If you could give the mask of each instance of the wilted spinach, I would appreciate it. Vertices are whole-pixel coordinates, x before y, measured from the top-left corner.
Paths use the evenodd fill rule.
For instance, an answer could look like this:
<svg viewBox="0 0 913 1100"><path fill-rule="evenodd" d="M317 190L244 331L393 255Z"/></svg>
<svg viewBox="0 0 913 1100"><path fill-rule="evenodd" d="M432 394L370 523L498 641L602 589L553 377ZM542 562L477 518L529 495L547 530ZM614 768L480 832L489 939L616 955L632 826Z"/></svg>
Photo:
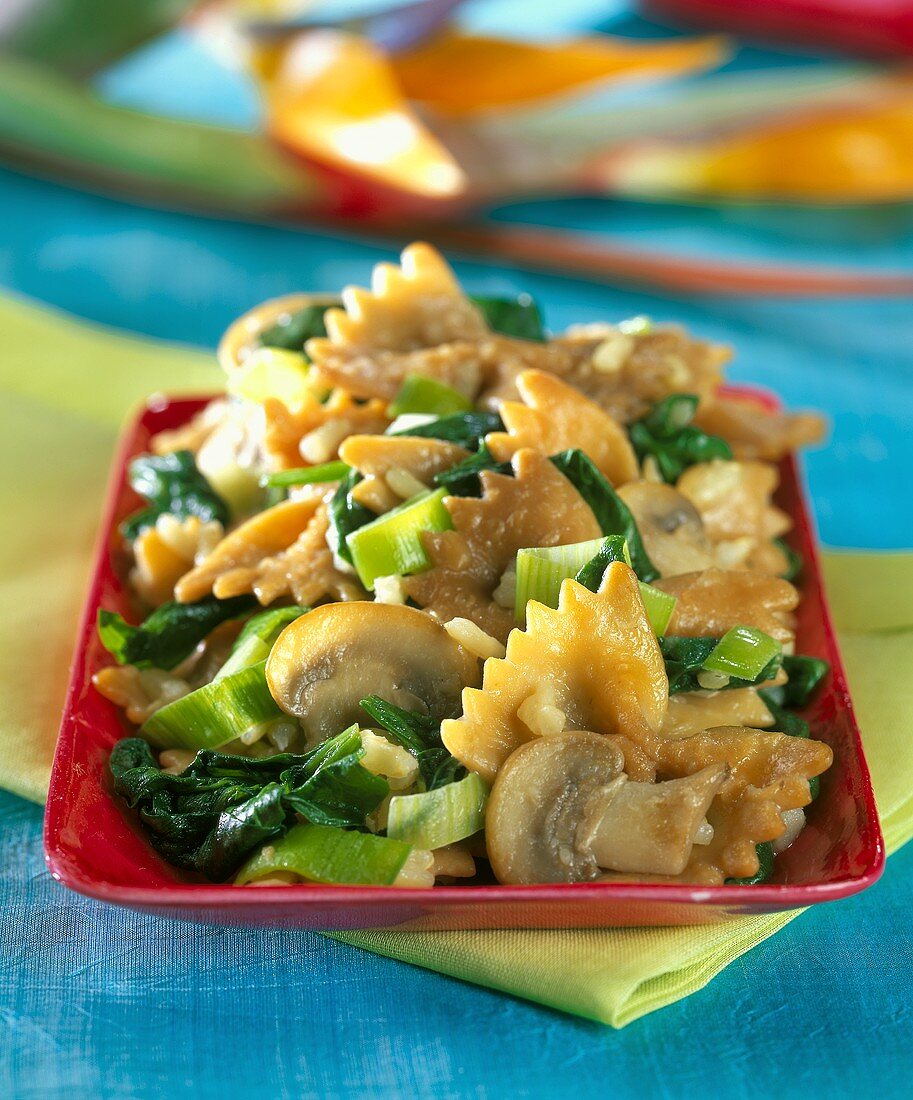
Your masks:
<svg viewBox="0 0 913 1100"><path fill-rule="evenodd" d="M449 469L435 475L434 480L437 485L446 488L449 494L456 496L481 497L482 489L479 474L485 470L492 471L506 475L512 475L512 468L510 462L499 462L494 459L486 444L482 442L475 453Z"/></svg>
<svg viewBox="0 0 913 1100"><path fill-rule="evenodd" d="M287 319L276 323L263 331L260 337L261 345L303 353L305 342L314 337L325 337L327 333L324 318L328 305L311 305L288 315Z"/></svg>
<svg viewBox="0 0 913 1100"><path fill-rule="evenodd" d="M434 718L405 710L387 702L379 696L372 696L360 701L360 705L375 722L390 734L393 739L416 758L423 779L428 790L443 786L462 778L467 770L452 756L443 744L440 733L440 723Z"/></svg>
<svg viewBox="0 0 913 1100"><path fill-rule="evenodd" d="M485 412L465 412L442 417L428 423L391 433L392 437L409 436L436 439L453 443L470 450L478 448L486 435L490 432L503 430L504 426L498 414Z"/></svg>
<svg viewBox="0 0 913 1100"><path fill-rule="evenodd" d="M624 551L625 541L623 537L619 535L606 537L598 553L582 567L575 577L575 581L591 591L597 592L601 584L608 566L613 562L626 562Z"/></svg>
<svg viewBox="0 0 913 1100"><path fill-rule="evenodd" d="M621 535L627 543L633 569L640 580L648 583L657 578L659 573L648 556L634 518L630 511L592 461L580 449L570 449L552 457L551 461L572 483L594 513L604 535Z"/></svg>
<svg viewBox="0 0 913 1100"><path fill-rule="evenodd" d="M328 539L336 554L351 565L352 557L346 541L348 535L376 519L376 514L353 498L352 490L363 478L354 468L343 478L328 505L329 528Z"/></svg>
<svg viewBox="0 0 913 1100"><path fill-rule="evenodd" d="M516 338L542 342L546 339L546 333L538 305L529 294L521 294L515 299L495 297L473 296L471 300L480 309L487 324L495 332Z"/></svg>
<svg viewBox="0 0 913 1100"><path fill-rule="evenodd" d="M707 434L691 424L700 399L694 394L672 394L657 403L645 417L629 426L629 437L640 462L649 455L654 458L661 475L666 482L674 484L688 467L715 459L732 459L732 451L724 439Z"/></svg>
<svg viewBox="0 0 913 1100"><path fill-rule="evenodd" d="M116 792L138 813L156 850L169 862L219 881L229 876L259 844L285 831L300 815L317 824L363 828L365 816L377 807L389 791L388 783L360 766L364 751L357 728L352 727L304 755L282 754L255 760L202 749L182 775L165 774L159 767L148 744L139 738L126 738L115 745L108 763Z"/></svg>
<svg viewBox="0 0 913 1100"><path fill-rule="evenodd" d="M182 519L195 516L204 521L217 520L225 525L229 519L229 508L197 468L194 456L190 451L179 451L163 455L141 455L131 461L128 472L131 487L148 501L149 507L136 512L121 524L121 531L127 540L133 540L145 529L154 525L159 516L168 513Z"/></svg>
<svg viewBox="0 0 913 1100"><path fill-rule="evenodd" d="M670 695L682 692L702 690L698 677L703 670L703 663L721 640L717 637L687 637L667 635L658 639L665 663ZM724 690L748 686L766 681L775 676L781 665L782 656L778 653L764 668L756 679L749 680L731 676Z"/></svg>
<svg viewBox="0 0 913 1100"><path fill-rule="evenodd" d="M251 595L242 595L221 601L211 596L192 603L169 602L159 606L138 626L129 625L119 614L102 609L98 611L97 630L102 643L119 664L131 664L143 669L153 667L170 670L192 653L198 643L221 623L245 614L258 604Z"/></svg>

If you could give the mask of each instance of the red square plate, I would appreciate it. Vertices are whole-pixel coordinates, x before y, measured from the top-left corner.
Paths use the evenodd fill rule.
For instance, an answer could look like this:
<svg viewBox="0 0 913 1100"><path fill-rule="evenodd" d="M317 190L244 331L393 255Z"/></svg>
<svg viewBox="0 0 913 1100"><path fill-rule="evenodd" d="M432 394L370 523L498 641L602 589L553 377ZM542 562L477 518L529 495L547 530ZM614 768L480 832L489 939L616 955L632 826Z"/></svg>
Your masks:
<svg viewBox="0 0 913 1100"><path fill-rule="evenodd" d="M221 924L296 926L324 929L395 926L415 929L589 927L708 923L742 915L790 909L849 896L871 885L882 872L885 855L869 774L822 588L810 517L802 497L793 460L783 462L778 502L795 520L791 541L805 559L797 650L829 660L833 671L807 716L815 736L831 744L836 762L822 778L820 796L809 809L807 825L797 841L777 860L774 880L763 885L706 887L677 884L600 883L518 887L490 885L445 886L427 890L301 884L254 889L196 881L160 860L111 791L105 765L113 743L130 731L116 707L93 690L90 677L110 660L97 638L94 624L99 606L130 614L129 594L117 566L117 523L140 503L125 480L129 458L148 449L150 435L181 425L203 406L205 400L154 398L126 430L113 468L88 596L79 633L51 782L45 825L46 858L52 874L63 884L86 895L146 912Z"/></svg>

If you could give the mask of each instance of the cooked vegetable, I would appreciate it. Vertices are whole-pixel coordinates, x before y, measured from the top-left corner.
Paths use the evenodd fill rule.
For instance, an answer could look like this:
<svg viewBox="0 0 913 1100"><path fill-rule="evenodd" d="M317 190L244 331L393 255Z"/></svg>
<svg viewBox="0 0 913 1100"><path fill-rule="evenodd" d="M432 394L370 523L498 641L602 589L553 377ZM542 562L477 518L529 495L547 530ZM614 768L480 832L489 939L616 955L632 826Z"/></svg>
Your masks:
<svg viewBox="0 0 913 1100"><path fill-rule="evenodd" d="M653 577L640 576L642 580L650 581L660 576L664 578L707 569L715 563L710 543L706 535L700 515L692 502L674 488L665 484L646 482L633 482L620 487L618 495L631 516L654 571Z"/></svg>
<svg viewBox="0 0 913 1100"><path fill-rule="evenodd" d="M783 666L789 680L782 688L782 703L787 707L804 707L817 691L830 669L829 663L822 659L799 655L784 655Z"/></svg>
<svg viewBox="0 0 913 1100"><path fill-rule="evenodd" d="M361 475L352 469L341 481L328 506L329 528L328 540L337 556L352 565L352 556L346 540L350 534L374 520L377 515L356 500L351 493L354 487L362 481Z"/></svg>
<svg viewBox="0 0 913 1100"><path fill-rule="evenodd" d="M470 411L473 404L464 394L434 379L419 375L408 375L398 394L388 408L388 413L392 418L407 414L430 414L439 418Z"/></svg>
<svg viewBox="0 0 913 1100"><path fill-rule="evenodd" d="M306 343L310 338L327 336L324 318L329 303L309 305L293 312L282 315L271 325L260 333L260 342L264 347L285 349L302 353Z"/></svg>
<svg viewBox="0 0 913 1100"><path fill-rule="evenodd" d="M482 488L479 474L486 469L507 475L512 475L512 465L508 462L496 462L485 443L480 443L477 452L451 468L436 475L434 479L435 483L445 488L450 495L459 496L482 497Z"/></svg>
<svg viewBox="0 0 913 1100"><path fill-rule="evenodd" d="M187 749L218 748L236 739L250 736L260 727L281 717L281 712L272 697L266 683L265 659L256 664L222 676L157 710L141 727L141 733L153 743L164 748L178 747Z"/></svg>
<svg viewBox="0 0 913 1100"><path fill-rule="evenodd" d="M641 581L639 585L647 615L654 633L659 637L664 635L674 612L677 601L675 597Z"/></svg>
<svg viewBox="0 0 913 1100"><path fill-rule="evenodd" d="M284 470L269 474L265 479L265 484L270 487L286 488L288 487L330 483L344 479L349 473L351 468L347 463L340 461L333 461L316 466L307 467Z"/></svg>
<svg viewBox="0 0 913 1100"><path fill-rule="evenodd" d="M498 772L486 811L486 849L499 882L523 884L593 880L602 869L637 874L680 874L686 866L697 831L726 774L726 765L715 765L687 778L658 783L632 783L623 772L624 759L618 748L602 735L586 732L574 732L536 739L516 749Z"/></svg>
<svg viewBox="0 0 913 1100"><path fill-rule="evenodd" d="M293 873L306 880L330 884L392 885L412 849L410 844L370 834L311 824L300 824L292 827L284 836L265 846L245 863L236 876L235 883L240 886L279 871Z"/></svg>
<svg viewBox="0 0 913 1100"><path fill-rule="evenodd" d="M152 668L171 669L183 661L210 632L222 623L247 613L258 603L253 596L243 595L225 600L208 597L192 603L169 602L159 606L138 626L131 626L117 613L100 609L98 615L98 632L101 642L118 663L133 665L141 669Z"/></svg>
<svg viewBox="0 0 913 1100"><path fill-rule="evenodd" d="M592 510L605 535L619 535L624 538L629 550L632 566L639 579L648 583L660 575L648 556L633 515L625 503L586 455L578 450L569 450L552 457L551 461L572 483Z"/></svg>
<svg viewBox="0 0 913 1100"><path fill-rule="evenodd" d="M273 696L285 712L297 716L311 739L318 739L364 716L359 702L369 693L408 709L425 711L437 721L457 710L463 686L479 682L478 662L454 642L440 624L422 612L409 607L368 602L334 603L316 608L287 626L271 650L266 672Z"/></svg>
<svg viewBox="0 0 913 1100"><path fill-rule="evenodd" d="M215 676L217 680L265 660L272 646L284 627L306 612L308 608L293 606L270 609L260 612L247 621L236 640L228 659Z"/></svg>
<svg viewBox="0 0 913 1100"><path fill-rule="evenodd" d="M659 639L669 683L669 694L706 689L720 690L737 688L765 682L773 678L779 669L782 661L782 652L778 649L756 676L748 678L713 671L708 678L705 663L720 643L720 639L713 637L686 637L667 635Z"/></svg>
<svg viewBox="0 0 913 1100"><path fill-rule="evenodd" d="M375 578L382 576L412 574L426 569L430 564L422 539L422 532L450 530L453 526L451 517L443 502L447 490L440 489L421 494L357 529L346 537L347 547L362 584L371 592L374 587Z"/></svg>
<svg viewBox="0 0 913 1100"><path fill-rule="evenodd" d="M229 377L226 391L233 396L257 403L275 398L291 409L313 398L314 393L308 360L302 352L275 348L261 347L253 351Z"/></svg>
<svg viewBox="0 0 913 1100"><path fill-rule="evenodd" d="M387 820L387 837L405 841L419 848L431 850L449 845L477 833L484 826L488 789L484 782L475 774L469 774L459 781L422 793L393 796L390 801Z"/></svg>
<svg viewBox="0 0 913 1100"><path fill-rule="evenodd" d="M619 535L604 539L596 539L565 546L522 549L517 553L515 611L518 621L525 622L527 601L533 600L552 608L558 607L561 584L565 579L574 578L592 591L597 591L609 561L623 561L630 564L624 539ZM598 571L598 579L595 584L589 583Z"/></svg>
<svg viewBox="0 0 913 1100"><path fill-rule="evenodd" d="M735 677L754 682L776 661L782 661L782 648L779 642L763 632L754 628L740 626L733 628L727 632L703 662L704 669L731 677Z"/></svg>
<svg viewBox="0 0 913 1100"><path fill-rule="evenodd" d="M470 451L476 450L488 433L503 428L503 423L497 414L485 412L466 412L438 418L428 423L420 424L389 434L432 438L454 443Z"/></svg>
<svg viewBox="0 0 913 1100"><path fill-rule="evenodd" d="M216 520L224 524L230 519L228 507L197 468L193 454L188 451L178 451L163 455L142 455L132 460L128 472L131 487L148 501L149 506L127 518L120 527L125 539L132 540L143 530L153 525L160 514L169 513L181 518L196 516L203 521Z"/></svg>
<svg viewBox="0 0 913 1100"><path fill-rule="evenodd" d="M428 715L402 709L377 696L360 700L360 707L395 741L413 755L418 763L421 776L427 790L433 790L456 781L466 774L466 769L448 751L441 740L440 721Z"/></svg>
<svg viewBox="0 0 913 1100"><path fill-rule="evenodd" d="M801 575L804 565L803 556L788 544L784 538L776 538L772 541L783 553L787 562L787 567L784 573L782 574L783 578L789 581L794 581Z"/></svg>
<svg viewBox="0 0 913 1100"><path fill-rule="evenodd" d="M666 482L674 484L689 466L719 458L732 459L732 450L722 438L705 433L691 424L699 402L699 396L692 394L672 394L657 403L645 417L629 426L629 435L638 458L642 463L647 456L652 456L661 475Z"/></svg>
<svg viewBox="0 0 913 1100"><path fill-rule="evenodd" d="M516 338L541 342L547 338L539 309L533 298L527 294L521 294L515 299L474 296L470 299L481 311L486 322L493 331Z"/></svg>
<svg viewBox="0 0 913 1100"><path fill-rule="evenodd" d="M229 876L256 846L281 833L301 813L320 824L360 826L388 793L387 783L358 764L364 751L357 730L347 730L305 755L282 754L257 760L202 750L180 776L161 771L146 741L134 737L117 742L108 761L116 792L137 812L158 851L171 862L217 880Z"/></svg>
<svg viewBox="0 0 913 1100"><path fill-rule="evenodd" d="M608 565L614 561L623 561L631 565L626 542L619 536L611 536L605 540L598 553L582 567L575 577L576 581L593 592L598 591ZM657 636L664 634L677 602L676 598L639 580L639 588L652 629Z"/></svg>

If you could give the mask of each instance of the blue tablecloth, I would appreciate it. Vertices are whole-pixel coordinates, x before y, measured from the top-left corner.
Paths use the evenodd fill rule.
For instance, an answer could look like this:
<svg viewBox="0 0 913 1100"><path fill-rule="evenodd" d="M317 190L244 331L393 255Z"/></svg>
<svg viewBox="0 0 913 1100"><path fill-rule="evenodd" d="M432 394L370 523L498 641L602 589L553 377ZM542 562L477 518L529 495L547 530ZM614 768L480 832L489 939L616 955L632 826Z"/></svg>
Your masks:
<svg viewBox="0 0 913 1100"><path fill-rule="evenodd" d="M338 944L310 933L227 931L138 916L68 894L50 880L41 861L40 809L0 793L0 1097L219 1097L542 1096L583 1095L705 1097L852 1095L908 1096L913 1026L910 915L913 910L913 848L894 856L881 883L860 897L811 912L731 966L704 991L617 1032ZM529 290L542 301L553 326L643 312L684 322L703 335L735 344L739 354L731 377L770 384L791 404L823 406L835 423L831 447L809 455L807 467L822 534L834 546L913 547L909 481L912 422L913 315L907 302L669 299L474 263L458 263L459 274L478 292ZM230 318L259 299L293 289L325 289L363 278L383 250L372 244L276 227L252 226L149 210L0 172L0 285L97 320L133 331L211 346ZM741 232L729 217L632 208L630 226L717 254L819 255L814 240L761 227ZM910 269L913 251L898 222L890 233L827 238L829 258ZM502 212L500 216L562 220L624 233L620 208L539 204Z"/></svg>

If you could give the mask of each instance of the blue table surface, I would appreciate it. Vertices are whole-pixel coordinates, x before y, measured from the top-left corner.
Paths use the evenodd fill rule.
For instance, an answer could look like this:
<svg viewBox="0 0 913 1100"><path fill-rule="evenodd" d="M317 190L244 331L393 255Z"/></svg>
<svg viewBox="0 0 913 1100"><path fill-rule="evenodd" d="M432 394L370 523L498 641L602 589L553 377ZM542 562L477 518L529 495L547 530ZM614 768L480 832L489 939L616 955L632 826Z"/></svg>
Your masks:
<svg viewBox="0 0 913 1100"><path fill-rule="evenodd" d="M618 1032L304 933L231 931L142 917L68 894L50 880L41 861L41 809L0 793L0 1097L196 1097L555 1096L608 1092L614 1097L871 1096L908 1096L913 992L909 914L913 909L913 848L894 856L881 883L862 896L810 912L730 967L704 990ZM691 297L675 299L475 262L457 262L458 272L473 290L495 293L527 289L540 299L553 326L643 312L684 322L702 335L734 344L739 354L730 377L768 384L792 404L822 407L834 422L831 445L806 459L822 537L835 546L913 547L908 476L912 422L913 318L908 302ZM264 297L296 289L325 289L364 279L372 262L388 255L376 244L280 226L245 225L138 207L0 171L0 285L91 319L135 332L212 347L231 317ZM536 203L508 209L502 216L627 232L630 242L668 240L715 255L820 256L815 239L793 236L783 248L781 229L672 208L644 209L603 204ZM831 258L909 270L913 256L903 223L878 216L820 244ZM125 100L150 77L141 64L113 85Z"/></svg>

